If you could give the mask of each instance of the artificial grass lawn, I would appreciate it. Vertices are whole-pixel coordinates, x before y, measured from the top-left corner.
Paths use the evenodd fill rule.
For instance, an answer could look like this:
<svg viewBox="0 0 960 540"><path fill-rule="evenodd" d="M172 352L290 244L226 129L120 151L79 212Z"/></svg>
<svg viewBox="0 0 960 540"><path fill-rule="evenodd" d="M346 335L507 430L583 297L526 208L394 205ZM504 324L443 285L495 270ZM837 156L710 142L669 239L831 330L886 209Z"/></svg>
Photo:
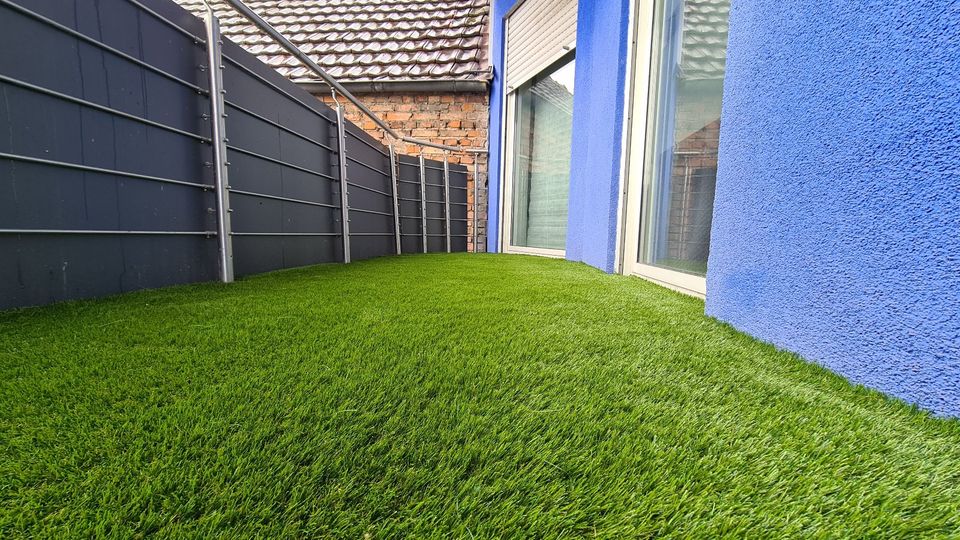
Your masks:
<svg viewBox="0 0 960 540"><path fill-rule="evenodd" d="M407 256L295 270L245 279L233 285L205 284L0 314L0 435L0 537L39 536L285 537L648 537L784 536L881 537L952 536L960 531L960 422L939 420L839 378L705 317L702 303L634 278L607 275L582 265L541 258L463 254Z"/></svg>

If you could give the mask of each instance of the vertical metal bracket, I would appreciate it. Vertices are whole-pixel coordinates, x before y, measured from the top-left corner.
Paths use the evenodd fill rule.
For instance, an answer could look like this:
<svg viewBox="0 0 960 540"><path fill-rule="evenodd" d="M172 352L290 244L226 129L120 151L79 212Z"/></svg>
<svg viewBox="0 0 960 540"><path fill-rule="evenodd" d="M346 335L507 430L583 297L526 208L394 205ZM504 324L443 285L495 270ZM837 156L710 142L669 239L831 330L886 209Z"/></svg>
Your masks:
<svg viewBox="0 0 960 540"><path fill-rule="evenodd" d="M421 209L422 243L422 252L427 254L427 226L426 193L425 170L425 165L423 155L421 150L419 157L420 177Z"/></svg>
<svg viewBox="0 0 960 540"><path fill-rule="evenodd" d="M445 208L444 216L445 222L445 236L446 248L447 254L451 252L450 216L450 205L449 174L449 165L447 151L444 152L443 167L444 200Z"/></svg>
<svg viewBox="0 0 960 540"><path fill-rule="evenodd" d="M478 240L479 236L478 231L478 195L479 169L478 165L479 159L479 154L474 154L473 173L473 243L473 247L474 253L479 253Z"/></svg>
<svg viewBox="0 0 960 540"><path fill-rule="evenodd" d="M339 173L340 181L341 231L344 257L344 263L351 263L350 242L349 211L346 152L345 125L345 117L343 105L338 104L336 109L337 113L338 153Z"/></svg>
<svg viewBox="0 0 960 540"><path fill-rule="evenodd" d="M398 255L402 254L399 209L397 165L395 150L392 144L389 147L389 153L391 177L392 198L394 217L396 252Z"/></svg>
<svg viewBox="0 0 960 540"><path fill-rule="evenodd" d="M212 158L215 179L218 245L219 256L218 261L220 280L225 283L234 282L234 270L232 240L232 231L230 215L229 187L226 154L225 118L223 95L221 39L219 22L210 6L208 4L205 20L208 63Z"/></svg>

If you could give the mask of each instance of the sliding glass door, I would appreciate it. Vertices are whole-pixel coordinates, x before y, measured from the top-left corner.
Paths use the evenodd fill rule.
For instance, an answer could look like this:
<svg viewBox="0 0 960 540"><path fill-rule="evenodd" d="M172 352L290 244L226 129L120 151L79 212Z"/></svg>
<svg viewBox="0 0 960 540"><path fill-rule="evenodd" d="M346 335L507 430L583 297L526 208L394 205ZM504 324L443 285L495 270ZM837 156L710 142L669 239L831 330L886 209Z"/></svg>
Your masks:
<svg viewBox="0 0 960 540"><path fill-rule="evenodd" d="M565 248L567 220L575 63L572 53L546 69L511 93L512 137L508 144L510 155L508 166L510 182L507 219L509 228L507 249L513 248L518 251L533 250L560 252Z"/></svg>
<svg viewBox="0 0 960 540"><path fill-rule="evenodd" d="M648 69L638 69L635 84L648 88L636 93L634 107L646 109L633 128L633 136L643 141L643 148L634 148L629 186L628 215L637 220L626 225L635 229L625 250L625 269L698 294L704 294L716 179L729 7L729 0L657 0L648 14L650 48ZM637 64L645 60L638 53Z"/></svg>

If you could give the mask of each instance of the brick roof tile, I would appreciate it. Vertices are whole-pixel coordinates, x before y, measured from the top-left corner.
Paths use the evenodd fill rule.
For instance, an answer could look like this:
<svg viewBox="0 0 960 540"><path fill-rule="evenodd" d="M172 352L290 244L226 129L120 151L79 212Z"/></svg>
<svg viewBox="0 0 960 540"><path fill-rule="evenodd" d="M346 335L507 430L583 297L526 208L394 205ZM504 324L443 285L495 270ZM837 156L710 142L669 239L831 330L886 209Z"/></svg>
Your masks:
<svg viewBox="0 0 960 540"><path fill-rule="evenodd" d="M489 78L488 40L489 0L251 0L246 3L332 75L345 82L436 79L485 80ZM288 77L300 81L315 81L319 79L267 36L221 1L213 0L212 4L221 24L221 33ZM173 0L201 18L206 11L203 0Z"/></svg>

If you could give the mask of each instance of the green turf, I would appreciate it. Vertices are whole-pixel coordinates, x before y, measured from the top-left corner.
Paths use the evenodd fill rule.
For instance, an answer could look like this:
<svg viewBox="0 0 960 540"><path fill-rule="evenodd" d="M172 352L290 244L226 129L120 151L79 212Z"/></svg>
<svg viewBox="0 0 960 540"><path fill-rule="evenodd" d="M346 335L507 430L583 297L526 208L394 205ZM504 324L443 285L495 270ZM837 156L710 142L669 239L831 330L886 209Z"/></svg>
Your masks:
<svg viewBox="0 0 960 540"><path fill-rule="evenodd" d="M935 419L751 339L702 315L703 303L634 278L607 275L583 265L541 258L460 254L401 257L288 271L243 280L233 285L205 284L0 314L0 536L266 538L295 537L697 537L948 537L960 531L960 422Z"/></svg>

